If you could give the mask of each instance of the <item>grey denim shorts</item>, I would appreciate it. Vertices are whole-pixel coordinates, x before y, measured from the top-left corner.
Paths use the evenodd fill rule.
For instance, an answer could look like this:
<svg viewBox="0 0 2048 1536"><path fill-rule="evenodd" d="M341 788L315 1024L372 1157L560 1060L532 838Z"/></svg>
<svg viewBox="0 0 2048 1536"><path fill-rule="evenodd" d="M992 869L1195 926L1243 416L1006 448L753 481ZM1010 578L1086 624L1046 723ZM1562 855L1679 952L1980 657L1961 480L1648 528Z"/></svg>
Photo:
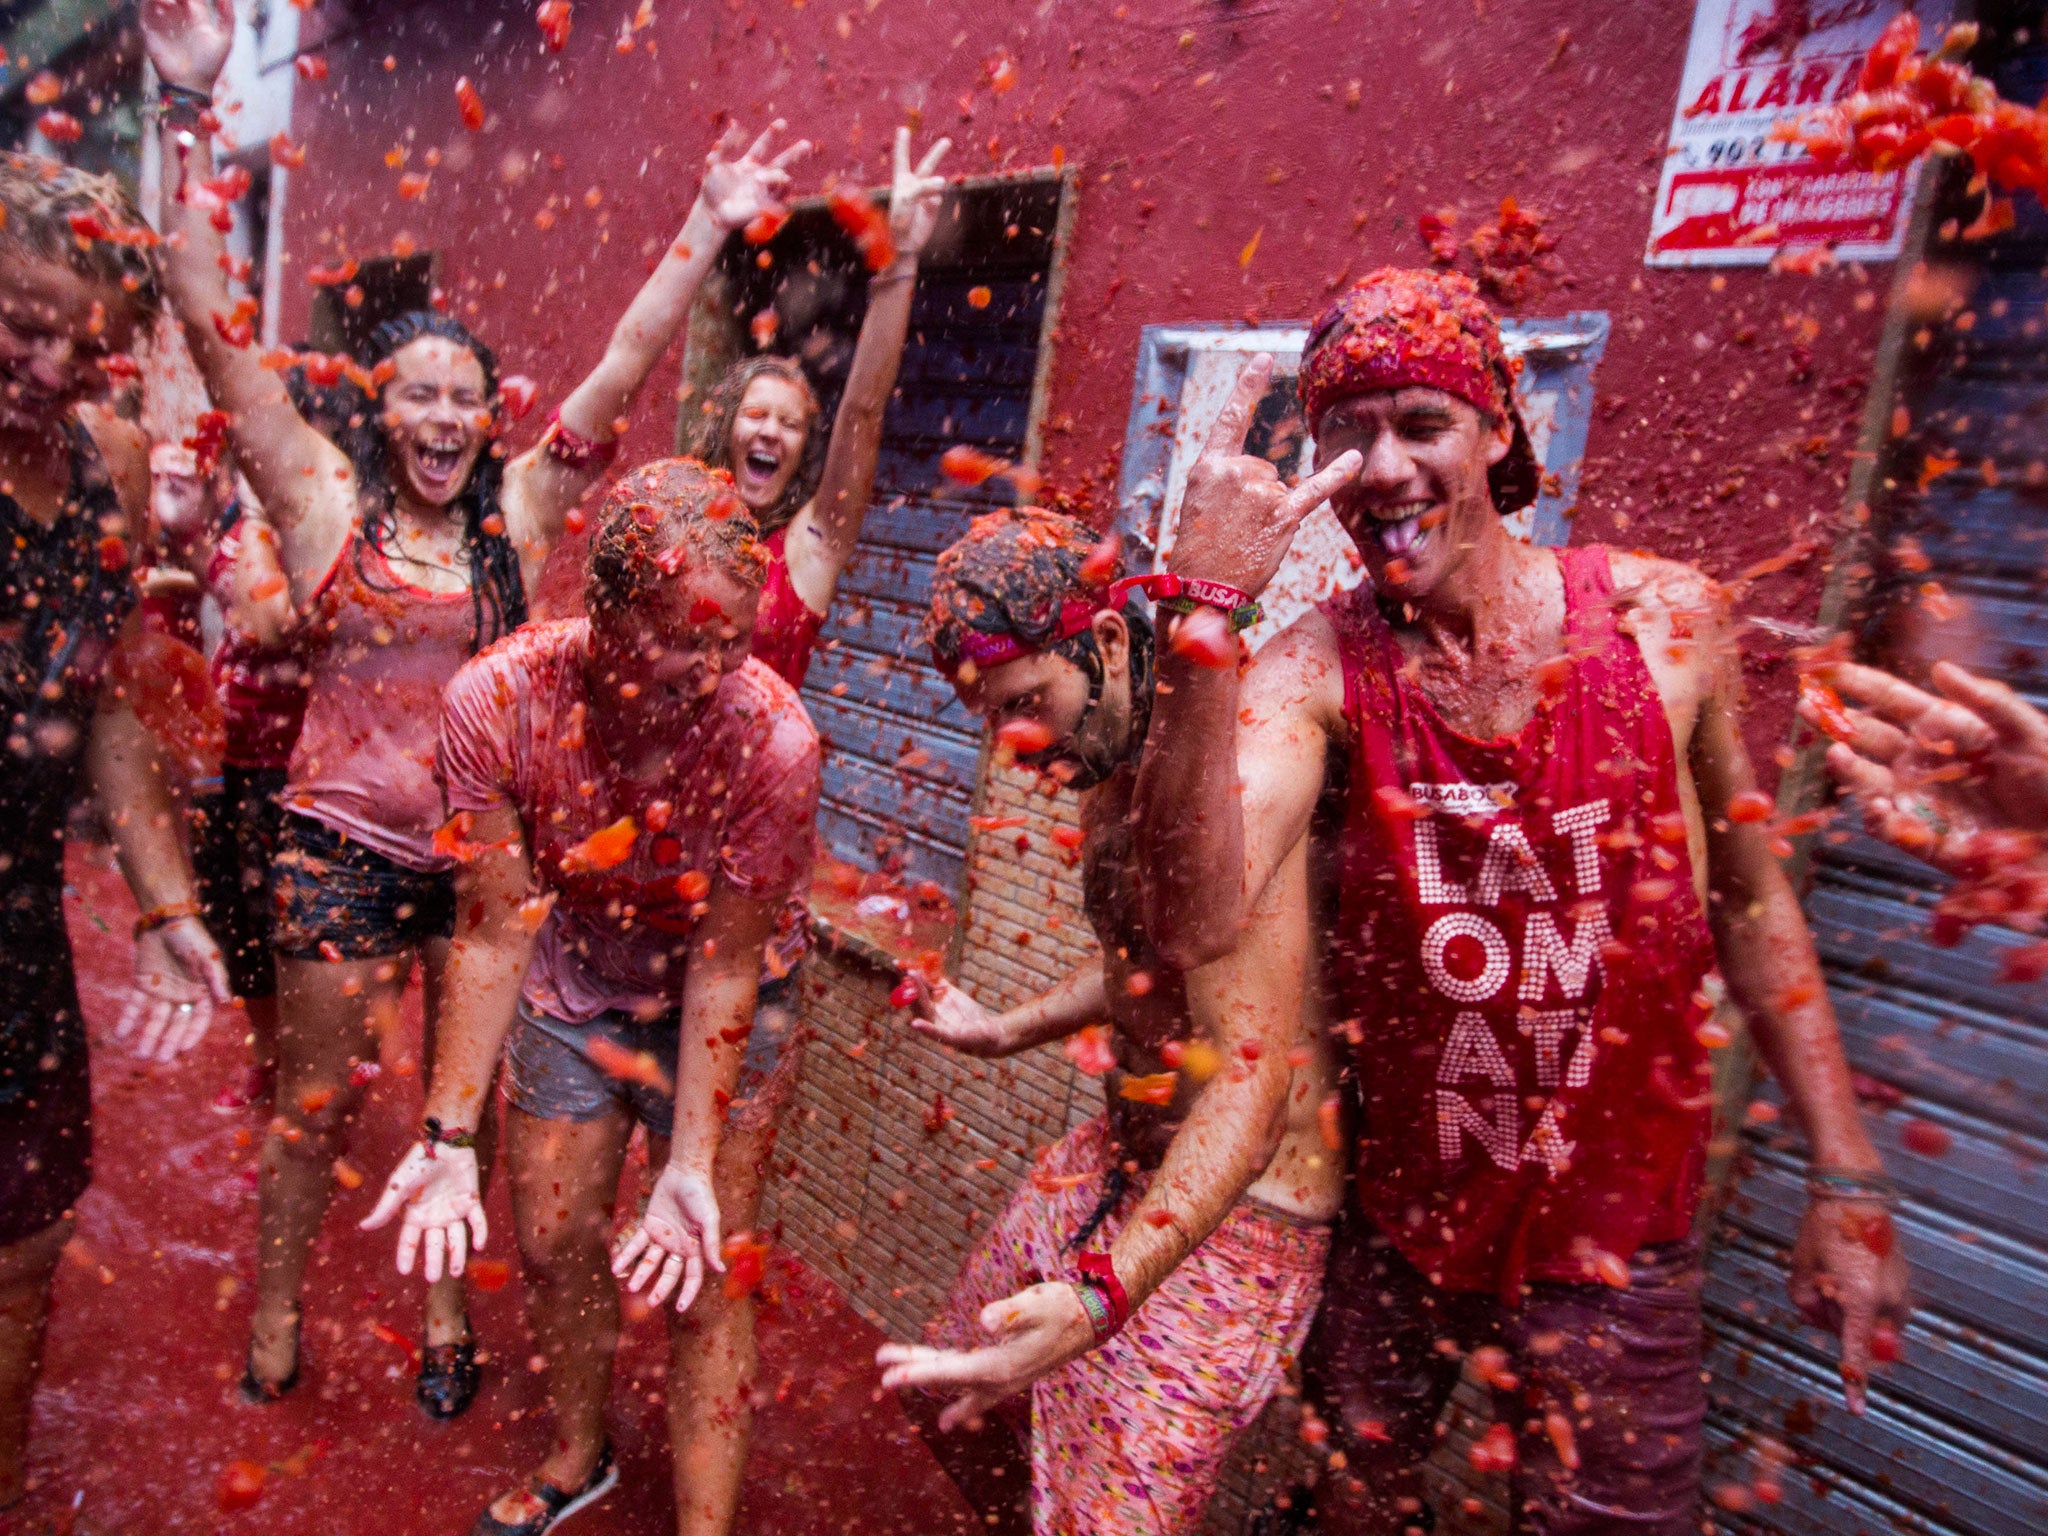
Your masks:
<svg viewBox="0 0 2048 1536"><path fill-rule="evenodd" d="M506 1049L506 1095L515 1108L538 1118L587 1122L615 1111L627 1112L658 1137L673 1134L673 1099L650 1085L609 1075L590 1057L589 1040L598 1035L628 1053L648 1052L672 1082L676 1073L679 1039L679 1013L672 1012L644 1023L622 1010L609 1011L584 1024L571 1023L535 1009L522 995ZM771 1076L793 1033L789 1011L794 999L789 977L761 987L736 1099L749 1099L757 1085Z"/></svg>

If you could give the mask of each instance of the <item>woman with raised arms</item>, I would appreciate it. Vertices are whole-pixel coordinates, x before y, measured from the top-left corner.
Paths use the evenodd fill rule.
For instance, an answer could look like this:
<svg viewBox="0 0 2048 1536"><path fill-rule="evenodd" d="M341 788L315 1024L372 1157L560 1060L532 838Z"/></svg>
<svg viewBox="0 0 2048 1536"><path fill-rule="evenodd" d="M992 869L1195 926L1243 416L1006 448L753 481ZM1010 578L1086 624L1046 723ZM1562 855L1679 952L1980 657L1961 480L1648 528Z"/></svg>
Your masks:
<svg viewBox="0 0 2048 1536"><path fill-rule="evenodd" d="M273 524L294 604L312 611L311 692L303 732L291 758L278 856L279 1120L264 1149L257 1296L243 1395L260 1403L290 1389L299 1374L300 1284L332 1190L332 1165L378 1049L378 1022L392 1020L415 959L426 973L426 1057L431 1066L455 908L450 855L435 839L445 817L433 771L433 733L443 687L468 657L515 628L569 510L594 482L614 450L614 429L679 326L727 231L775 209L802 142L767 160L769 133L734 160L741 136L729 133L708 158L703 184L680 234L621 318L599 363L563 400L538 446L502 465L493 448L501 409L493 355L454 320L430 311L399 316L379 329L370 361L376 390L345 453L295 410L278 375L263 368L222 276L222 240L208 219L213 169L208 107L233 34L230 0L145 0L142 28L164 92L166 285L240 462ZM429 1292L417 1397L433 1417L454 1417L474 1398L478 1372L460 1283L451 1276ZM489 1118L480 1124L488 1167Z"/></svg>

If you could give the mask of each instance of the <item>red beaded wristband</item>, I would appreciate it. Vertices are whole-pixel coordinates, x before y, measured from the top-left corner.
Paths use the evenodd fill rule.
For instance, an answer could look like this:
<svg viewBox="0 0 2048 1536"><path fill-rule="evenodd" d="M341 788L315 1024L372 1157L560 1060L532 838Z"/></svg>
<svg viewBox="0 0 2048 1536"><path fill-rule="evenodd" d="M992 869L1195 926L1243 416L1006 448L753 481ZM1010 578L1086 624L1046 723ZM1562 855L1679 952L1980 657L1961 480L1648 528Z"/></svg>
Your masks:
<svg viewBox="0 0 2048 1536"><path fill-rule="evenodd" d="M583 436L561 422L558 407L549 414L544 444L551 457L573 472L605 467L617 456L619 439L599 440Z"/></svg>

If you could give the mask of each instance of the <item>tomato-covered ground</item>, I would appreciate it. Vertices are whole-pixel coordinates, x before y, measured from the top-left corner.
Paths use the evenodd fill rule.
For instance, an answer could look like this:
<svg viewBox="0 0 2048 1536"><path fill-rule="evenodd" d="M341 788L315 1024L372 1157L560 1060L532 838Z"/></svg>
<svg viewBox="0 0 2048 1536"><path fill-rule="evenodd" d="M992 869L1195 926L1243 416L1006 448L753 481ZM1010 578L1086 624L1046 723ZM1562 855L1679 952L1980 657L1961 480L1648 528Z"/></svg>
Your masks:
<svg viewBox="0 0 2048 1536"><path fill-rule="evenodd" d="M418 1284L394 1273L391 1236L354 1230L420 1114L418 1080L398 1070L417 1050L417 990L357 1129L349 1158L365 1181L339 1197L305 1295L304 1379L281 1404L251 1409L235 1394L252 1294L259 1112L216 1113L211 1100L244 1059L238 1022L224 1019L192 1057L171 1067L142 1067L112 1040L134 909L100 849L73 849L68 914L94 1046L97 1173L59 1277L32 1442L33 1493L0 1519L0 1532L318 1532L325 1536L463 1536L481 1505L538 1461L547 1431L544 1390L521 1318L517 1267L495 1292L475 1292L471 1316L488 1355L485 1389L464 1419L435 1425L414 1406L405 1347L419 1332ZM967 1509L878 1383L871 1356L880 1336L827 1284L786 1255L771 1266L767 1286L781 1297L761 1326L762 1393L738 1530L745 1533L895 1533L968 1529ZM570 1522L578 1536L674 1530L663 1409L665 1343L659 1318L630 1312L609 1412L623 1482L607 1502ZM269 1469L259 1499L246 1511L222 1513L215 1490L225 1467L242 1459ZM490 1259L512 1259L502 1179L492 1191Z"/></svg>

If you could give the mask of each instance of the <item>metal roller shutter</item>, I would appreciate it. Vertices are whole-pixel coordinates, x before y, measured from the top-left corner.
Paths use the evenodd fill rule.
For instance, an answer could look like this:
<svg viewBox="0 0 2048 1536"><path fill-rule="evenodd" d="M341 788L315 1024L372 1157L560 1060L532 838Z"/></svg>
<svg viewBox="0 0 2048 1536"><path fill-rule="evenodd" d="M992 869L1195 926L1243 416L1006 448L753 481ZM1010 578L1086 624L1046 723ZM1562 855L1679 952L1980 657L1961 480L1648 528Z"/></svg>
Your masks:
<svg viewBox="0 0 2048 1536"><path fill-rule="evenodd" d="M1927 914L1941 887L1929 870L1859 835L1820 848L1808 908L1853 1066L1868 1078L1872 1131L1906 1194L1898 1225L1913 1264L1919 1309L1903 1338L1903 1359L1880 1370L1861 1421L1841 1409L1832 1341L1801 1325L1784 1298L1784 1258L1803 1208L1803 1149L1778 1126L1751 1127L1745 1147L1751 1170L1732 1205L1710 1264L1706 1295L1713 1375L1709 1486L1751 1483L1763 1437L1791 1450L1781 1502L1738 1511L1737 1520L1791 1533L1924 1532L1932 1536L2036 1536L2048 1527L2048 988L2000 981L2000 954L2023 940L2006 930L1980 929L1953 950L1926 942ZM1908 579L1936 582L1962 605L1919 637L1918 647L2002 678L2048 705L2048 324L2048 213L2023 194L2013 231L1941 254L1975 270L1963 311L1918 350L1929 363L1903 394L1918 441L1961 460L1921 490L1902 475L1888 533L1915 539L1932 566ZM2048 52L2037 40L2007 58L1997 77L2007 99L2036 102L2048 85Z"/></svg>

